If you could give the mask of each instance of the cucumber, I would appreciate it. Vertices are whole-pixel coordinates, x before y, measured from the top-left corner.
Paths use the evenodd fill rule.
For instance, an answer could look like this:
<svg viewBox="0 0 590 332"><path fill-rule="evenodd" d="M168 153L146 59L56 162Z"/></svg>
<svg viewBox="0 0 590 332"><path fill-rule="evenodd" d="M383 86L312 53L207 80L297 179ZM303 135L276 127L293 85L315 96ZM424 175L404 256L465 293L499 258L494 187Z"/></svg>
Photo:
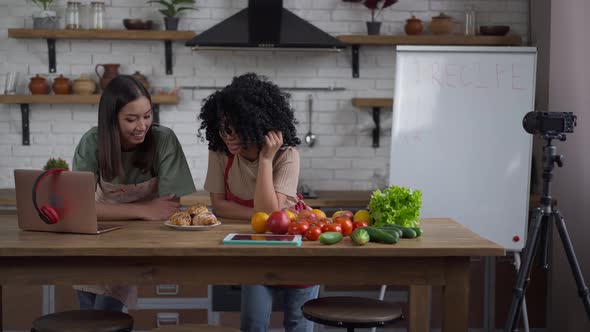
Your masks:
<svg viewBox="0 0 590 332"><path fill-rule="evenodd" d="M402 227L400 226L388 224L388 225L379 226L379 228L384 229L382 230L394 231L397 233L398 237L402 237L403 231L402 232Z"/></svg>
<svg viewBox="0 0 590 332"><path fill-rule="evenodd" d="M369 227L371 226L367 227L363 227L360 229L365 229L369 234L371 243L372 242L376 242L380 243L393 244L397 243L399 240L399 238L392 234L381 229L374 227Z"/></svg>
<svg viewBox="0 0 590 332"><path fill-rule="evenodd" d="M363 245L370 241L370 237L368 232L364 229L360 228L356 228L350 235L351 240L356 244L361 245Z"/></svg>
<svg viewBox="0 0 590 332"><path fill-rule="evenodd" d="M342 233L338 232L325 232L320 235L319 240L322 244L330 245L335 244L339 242L343 239L343 237Z"/></svg>
<svg viewBox="0 0 590 332"><path fill-rule="evenodd" d="M416 238L417 236L417 234L415 230L411 228L404 227L403 229L402 227L403 236L401 237L406 238Z"/></svg>
<svg viewBox="0 0 590 332"><path fill-rule="evenodd" d="M378 227L379 230L386 232L395 236L398 240L402 237L402 233L401 229L397 229L389 227Z"/></svg>
<svg viewBox="0 0 590 332"><path fill-rule="evenodd" d="M417 236L418 237L419 237L423 234L423 230L419 227L412 227L412 229L416 232Z"/></svg>

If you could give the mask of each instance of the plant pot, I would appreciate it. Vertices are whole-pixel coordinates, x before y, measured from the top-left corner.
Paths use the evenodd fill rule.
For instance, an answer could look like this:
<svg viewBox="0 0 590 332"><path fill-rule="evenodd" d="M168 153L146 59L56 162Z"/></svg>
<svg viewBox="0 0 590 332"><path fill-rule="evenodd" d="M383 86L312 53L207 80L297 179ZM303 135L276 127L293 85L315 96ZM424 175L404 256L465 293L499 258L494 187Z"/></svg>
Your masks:
<svg viewBox="0 0 590 332"><path fill-rule="evenodd" d="M164 18L165 22L165 26L166 30L178 30L179 17L166 17Z"/></svg>
<svg viewBox="0 0 590 332"><path fill-rule="evenodd" d="M368 35L379 35L380 33L381 23L383 22L379 22L369 21L370 22L366 22L367 27L367 31Z"/></svg>
<svg viewBox="0 0 590 332"><path fill-rule="evenodd" d="M58 29L58 19L55 11L38 11L33 16L33 29Z"/></svg>

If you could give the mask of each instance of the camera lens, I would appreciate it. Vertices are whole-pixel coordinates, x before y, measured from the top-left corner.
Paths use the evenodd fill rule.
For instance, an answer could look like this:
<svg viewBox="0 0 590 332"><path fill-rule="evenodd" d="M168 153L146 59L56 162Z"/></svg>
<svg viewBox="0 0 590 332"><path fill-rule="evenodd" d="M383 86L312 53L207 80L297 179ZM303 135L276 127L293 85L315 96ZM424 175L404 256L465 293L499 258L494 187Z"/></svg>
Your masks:
<svg viewBox="0 0 590 332"><path fill-rule="evenodd" d="M533 112L528 112L523 119L523 127L527 133L531 134L535 134L539 133L539 120L538 114L540 113L536 112L532 111Z"/></svg>

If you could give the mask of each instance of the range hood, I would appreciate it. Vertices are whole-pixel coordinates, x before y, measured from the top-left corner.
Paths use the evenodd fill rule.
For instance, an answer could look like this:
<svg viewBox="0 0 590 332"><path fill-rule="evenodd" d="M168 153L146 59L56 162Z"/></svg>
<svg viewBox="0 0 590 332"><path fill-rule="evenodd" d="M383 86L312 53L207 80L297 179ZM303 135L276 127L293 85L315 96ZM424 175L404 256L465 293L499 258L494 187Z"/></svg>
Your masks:
<svg viewBox="0 0 590 332"><path fill-rule="evenodd" d="M345 44L289 11L283 8L283 0L248 0L248 7L200 34L188 41L186 45L196 50L229 49L272 50L306 50L339 51L347 46Z"/></svg>

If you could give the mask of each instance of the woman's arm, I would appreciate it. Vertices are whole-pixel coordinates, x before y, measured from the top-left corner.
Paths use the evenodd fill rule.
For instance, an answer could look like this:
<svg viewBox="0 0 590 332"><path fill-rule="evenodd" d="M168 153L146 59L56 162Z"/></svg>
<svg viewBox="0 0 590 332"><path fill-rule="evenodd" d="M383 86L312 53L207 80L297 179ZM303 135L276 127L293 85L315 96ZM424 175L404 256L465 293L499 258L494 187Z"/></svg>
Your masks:
<svg viewBox="0 0 590 332"><path fill-rule="evenodd" d="M147 202L129 203L119 203L115 204L103 203L96 203L97 214L98 220L129 220L133 219L152 220L165 220L169 219L171 215L179 210L180 206L180 199L173 195L157 198Z"/></svg>
<svg viewBox="0 0 590 332"><path fill-rule="evenodd" d="M256 209L245 206L238 204L238 203L226 200L224 194L212 193L210 194L213 210L215 215L224 218L242 220L250 220Z"/></svg>
<svg viewBox="0 0 590 332"><path fill-rule="evenodd" d="M270 212L280 210L287 198L286 195L276 192L274 187L273 176L273 159L277 152L283 144L282 133L270 131L266 136L265 134L266 142L259 154L259 161L254 200L254 210L270 213Z"/></svg>

